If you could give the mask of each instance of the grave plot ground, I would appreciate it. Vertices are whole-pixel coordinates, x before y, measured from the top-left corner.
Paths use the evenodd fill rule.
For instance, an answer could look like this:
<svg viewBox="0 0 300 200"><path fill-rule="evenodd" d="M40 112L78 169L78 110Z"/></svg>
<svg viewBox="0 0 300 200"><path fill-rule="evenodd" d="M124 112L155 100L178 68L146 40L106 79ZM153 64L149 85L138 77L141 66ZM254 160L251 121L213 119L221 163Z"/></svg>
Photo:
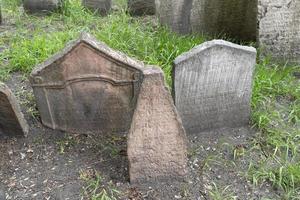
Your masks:
<svg viewBox="0 0 300 200"><path fill-rule="evenodd" d="M124 1L114 1L112 14L106 17L100 17L82 8L79 0L73 0L62 10L47 16L33 16L24 14L19 0L3 0L4 24L0 26L0 77L12 90L17 97L30 127L28 138L0 138L0 199L122 199L256 199L299 199L300 183L299 137L300 133L300 66L280 66L270 63L267 59L258 61L254 81L252 103L252 121L249 127L234 129L222 129L188 136L189 144L188 153L189 174L185 182L166 185L159 183L150 186L136 185L129 185L128 162L126 156L126 135L75 135L49 129L41 125L34 99L27 77L34 66L62 48L68 41L77 37L81 31L88 31L113 48L148 63L161 66L165 73L169 85L171 85L171 63L178 55L211 38L209 37L192 36L179 37L159 25L154 17L146 17L132 18L123 11Z"/></svg>

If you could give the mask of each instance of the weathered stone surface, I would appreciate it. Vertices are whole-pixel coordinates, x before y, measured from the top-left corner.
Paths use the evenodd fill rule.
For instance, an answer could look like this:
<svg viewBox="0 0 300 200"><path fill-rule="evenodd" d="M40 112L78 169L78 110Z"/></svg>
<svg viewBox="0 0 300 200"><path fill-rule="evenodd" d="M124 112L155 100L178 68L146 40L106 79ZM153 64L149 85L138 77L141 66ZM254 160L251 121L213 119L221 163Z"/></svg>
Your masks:
<svg viewBox="0 0 300 200"><path fill-rule="evenodd" d="M185 34L190 33L191 29L190 20L191 11L192 7L192 0L155 0L156 8L156 13L161 23L168 26L170 29L177 33L181 34Z"/></svg>
<svg viewBox="0 0 300 200"><path fill-rule="evenodd" d="M162 24L169 26L174 31L181 34L186 34L191 32L208 34L213 35L218 35L224 34L232 38L235 38L239 40L256 40L257 18L257 0L198 0L156 0L157 10L157 14Z"/></svg>
<svg viewBox="0 0 300 200"><path fill-rule="evenodd" d="M198 133L205 130L224 127L230 127L232 128L244 125L249 122L250 110L250 103L253 73L256 60L256 52L255 48L241 46L228 42L220 40L214 40L200 45L176 58L173 70L173 94L176 106L180 114L187 133Z"/></svg>
<svg viewBox="0 0 300 200"><path fill-rule="evenodd" d="M126 132L129 130L142 78L142 72L143 64L109 48L105 45L98 42L88 34L82 34L79 39L71 43L62 51L35 68L31 74L30 80L34 93L43 124L51 128L78 133L100 132L104 133L119 132Z"/></svg>
<svg viewBox="0 0 300 200"><path fill-rule="evenodd" d="M16 99L10 90L5 84L1 83L0 84L0 137L1 135L12 136L26 136L28 132L28 126L26 121L16 100Z"/></svg>
<svg viewBox="0 0 300 200"><path fill-rule="evenodd" d="M257 33L257 0L193 0L193 8L191 14L191 24L193 32L204 33L212 35L217 35L224 34L230 37L235 39L242 40L255 41Z"/></svg>
<svg viewBox="0 0 300 200"><path fill-rule="evenodd" d="M131 15L154 15L155 13L155 0L128 0L128 9Z"/></svg>
<svg viewBox="0 0 300 200"><path fill-rule="evenodd" d="M24 0L23 3L24 9L29 13L47 13L53 11L58 8L61 4L61 0Z"/></svg>
<svg viewBox="0 0 300 200"><path fill-rule="evenodd" d="M130 179L132 183L140 183L149 182L182 180L186 174L187 156L186 135L179 116L174 105L170 94L165 85L164 81L163 72L158 68L146 68L144 71L144 79L141 88L129 135L128 136L128 152Z"/></svg>
<svg viewBox="0 0 300 200"><path fill-rule="evenodd" d="M99 14L103 15L107 15L109 12L111 8L112 2L111 0L82 0L82 2L83 6L93 11L98 11Z"/></svg>
<svg viewBox="0 0 300 200"><path fill-rule="evenodd" d="M277 60L287 61L300 63L300 0L259 0L259 42L262 49L263 55L270 55Z"/></svg>

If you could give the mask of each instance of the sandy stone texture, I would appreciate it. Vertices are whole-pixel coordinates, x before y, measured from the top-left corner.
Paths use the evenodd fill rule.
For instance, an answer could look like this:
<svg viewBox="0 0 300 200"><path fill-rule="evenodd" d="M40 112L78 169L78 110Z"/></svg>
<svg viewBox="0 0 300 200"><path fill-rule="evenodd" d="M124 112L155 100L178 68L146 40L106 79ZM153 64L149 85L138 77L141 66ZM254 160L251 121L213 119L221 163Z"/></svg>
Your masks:
<svg viewBox="0 0 300 200"><path fill-rule="evenodd" d="M26 136L29 128L25 119L22 113L19 105L15 97L12 93L10 89L4 84L0 82L0 136Z"/></svg>
<svg viewBox="0 0 300 200"><path fill-rule="evenodd" d="M221 40L214 40L202 44L183 54L176 58L174 62L173 73L173 95L176 106L180 114L187 133L199 133L202 131L225 127L229 127L233 128L249 124L250 110L250 101L251 97L253 73L256 61L256 48L241 46Z"/></svg>
<svg viewBox="0 0 300 200"><path fill-rule="evenodd" d="M300 0L259 0L259 42L263 53L266 57L270 55L275 59L282 62L289 61L295 63L300 63Z"/></svg>
<svg viewBox="0 0 300 200"><path fill-rule="evenodd" d="M184 129L179 116L173 103L171 95L165 85L163 73L159 68L150 67L144 70L144 80L141 89L128 138L128 152L130 179L131 183L154 183L157 181L162 181L166 182L171 181L179 181L183 180L187 172L187 141Z"/></svg>
<svg viewBox="0 0 300 200"><path fill-rule="evenodd" d="M79 39L68 44L66 48L35 68L31 73L30 80L37 103L43 124L51 128L65 131L73 133L94 133L109 134L113 132L125 133L129 130L142 78L142 73L143 63L134 60L119 52L112 50L104 44L99 42L88 34L83 33Z"/></svg>

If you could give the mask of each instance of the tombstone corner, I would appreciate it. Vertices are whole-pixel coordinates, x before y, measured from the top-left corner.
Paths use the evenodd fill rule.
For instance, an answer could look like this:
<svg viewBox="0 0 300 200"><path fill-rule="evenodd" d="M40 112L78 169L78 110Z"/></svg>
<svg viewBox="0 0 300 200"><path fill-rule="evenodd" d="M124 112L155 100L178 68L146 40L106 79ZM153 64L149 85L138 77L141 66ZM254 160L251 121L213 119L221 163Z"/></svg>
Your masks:
<svg viewBox="0 0 300 200"><path fill-rule="evenodd" d="M0 136L4 135L5 136L13 136L17 137L24 136L26 137L29 131L29 128L27 123L24 117L20 107L15 97L11 91L5 84L0 82Z"/></svg>

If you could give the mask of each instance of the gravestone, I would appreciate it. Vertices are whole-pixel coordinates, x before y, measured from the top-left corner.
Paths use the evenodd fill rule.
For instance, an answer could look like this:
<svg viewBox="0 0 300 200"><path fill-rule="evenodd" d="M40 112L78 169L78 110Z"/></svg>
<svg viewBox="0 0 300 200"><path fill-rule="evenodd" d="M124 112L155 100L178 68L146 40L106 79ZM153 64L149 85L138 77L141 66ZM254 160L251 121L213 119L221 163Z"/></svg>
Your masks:
<svg viewBox="0 0 300 200"><path fill-rule="evenodd" d="M5 84L1 83L0 84L0 136L4 135L7 136L26 136L28 132L28 126L19 106L16 99L10 90Z"/></svg>
<svg viewBox="0 0 300 200"><path fill-rule="evenodd" d="M48 13L53 11L58 8L61 4L61 0L24 0L23 3L24 8L26 12L31 13Z"/></svg>
<svg viewBox="0 0 300 200"><path fill-rule="evenodd" d="M144 78L138 99L137 104L128 138L128 152L130 179L131 183L155 183L158 181L169 181L182 180L186 174L187 162L187 141L184 129L181 122L179 115L178 115L171 96L165 84L162 69L152 67L144 69Z"/></svg>
<svg viewBox="0 0 300 200"><path fill-rule="evenodd" d="M111 49L104 44L97 42L94 38L87 34L83 33L79 39L68 44L66 48L35 68L31 73L30 80L34 93L43 124L51 128L67 131L73 133L88 133L90 132L97 133L126 132L129 130L142 78L142 69L144 65L122 54Z"/></svg>
<svg viewBox="0 0 300 200"><path fill-rule="evenodd" d="M264 55L271 55L274 59L279 60L300 63L300 0L259 0L259 41L262 51Z"/></svg>
<svg viewBox="0 0 300 200"><path fill-rule="evenodd" d="M159 19L162 24L167 26L173 31L180 34L187 34L191 32L190 18L192 7L192 0L155 0L156 8L156 13Z"/></svg>
<svg viewBox="0 0 300 200"><path fill-rule="evenodd" d="M256 40L257 24L257 0L184 0L156 0L157 14L161 23L171 28L171 30L180 34L187 34L192 32L196 33L220 36L221 34L240 40Z"/></svg>
<svg viewBox="0 0 300 200"><path fill-rule="evenodd" d="M173 95L176 106L180 114L187 133L198 133L202 131L216 128L227 127L233 128L248 124L250 115L250 105L252 82L254 68L256 61L256 48L241 46L221 40L214 40L209 42L204 43L181 55L175 59L173 70Z"/></svg>
<svg viewBox="0 0 300 200"><path fill-rule="evenodd" d="M104 16L108 14L110 10L112 5L112 1L110 0L82 0L82 2L83 6L93 11L98 11L99 14Z"/></svg>
<svg viewBox="0 0 300 200"><path fill-rule="evenodd" d="M128 9L130 14L133 15L140 15L138 16L145 15L154 15L155 13L155 0L128 0Z"/></svg>

